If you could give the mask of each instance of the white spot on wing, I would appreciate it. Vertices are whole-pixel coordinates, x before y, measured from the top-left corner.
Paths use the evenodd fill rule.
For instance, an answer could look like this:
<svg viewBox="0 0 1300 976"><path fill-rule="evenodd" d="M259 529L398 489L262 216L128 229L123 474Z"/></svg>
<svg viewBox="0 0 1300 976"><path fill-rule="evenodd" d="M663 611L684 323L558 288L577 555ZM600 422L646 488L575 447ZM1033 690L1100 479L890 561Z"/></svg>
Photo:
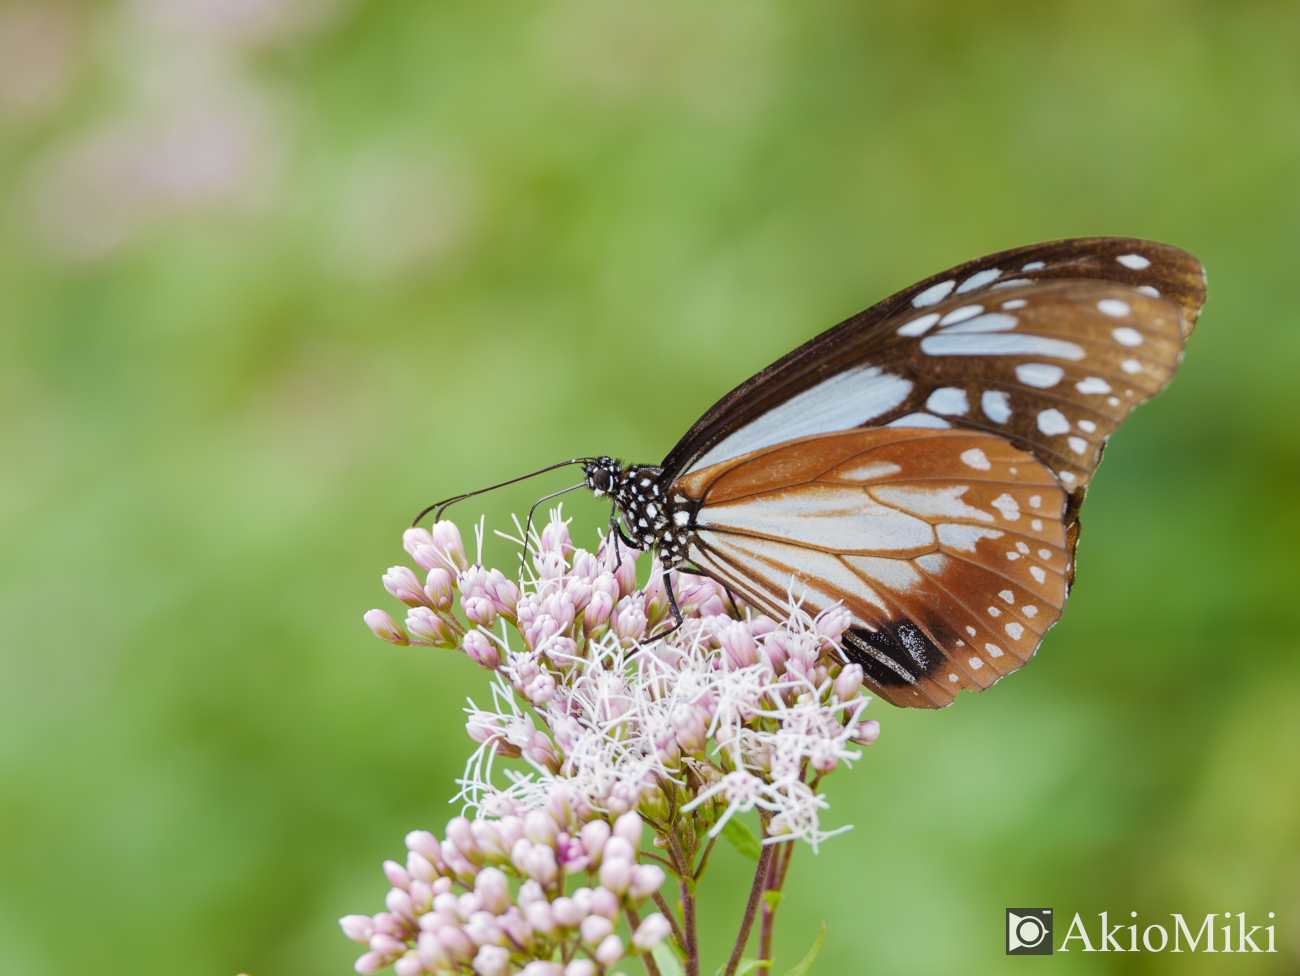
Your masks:
<svg viewBox="0 0 1300 976"><path fill-rule="evenodd" d="M877 551L910 550L934 544L935 534L929 523L886 504L879 503L859 486L820 484L792 488L701 508L696 521L702 528L737 529L749 534L783 538L797 538L801 542L831 551Z"/></svg>
<svg viewBox="0 0 1300 976"><path fill-rule="evenodd" d="M973 304L957 308L943 316L939 321L941 326L945 326L961 322L979 315L984 312L984 306L977 304Z"/></svg>
<svg viewBox="0 0 1300 976"><path fill-rule="evenodd" d="M1004 590L999 592L999 597L1009 604L1014 604L1014 593L1010 590Z"/></svg>
<svg viewBox="0 0 1300 976"><path fill-rule="evenodd" d="M1053 387L1062 379L1064 372L1062 368L1053 364L1035 363L1024 363L1015 367L1015 372L1018 380L1026 385L1038 388L1045 389Z"/></svg>
<svg viewBox="0 0 1300 976"><path fill-rule="evenodd" d="M954 673L950 673L948 677L950 682L955 683L959 681L958 675Z"/></svg>
<svg viewBox="0 0 1300 976"><path fill-rule="evenodd" d="M1085 439L1077 436L1072 436L1067 439L1068 445L1073 452L1080 455L1084 455L1090 447Z"/></svg>
<svg viewBox="0 0 1300 976"><path fill-rule="evenodd" d="M1125 317L1129 315L1131 311L1130 306L1125 302L1118 299L1109 298L1100 300L1097 304L1098 310L1107 315L1113 317Z"/></svg>
<svg viewBox="0 0 1300 976"><path fill-rule="evenodd" d="M908 414L889 423L888 427L912 427L938 429L951 428L950 424L939 417L926 413L917 412Z"/></svg>
<svg viewBox="0 0 1300 976"><path fill-rule="evenodd" d="M1009 334L985 334L957 335L939 334L925 337L921 341L922 351L931 356L952 355L1036 355L1075 361L1083 359L1086 351L1080 346L1069 341L1021 333Z"/></svg>
<svg viewBox="0 0 1300 976"><path fill-rule="evenodd" d="M993 268L980 271L970 276L956 289L956 293L963 294L984 286L1000 277L1002 273L1000 269Z"/></svg>
<svg viewBox="0 0 1300 976"><path fill-rule="evenodd" d="M991 469L991 465L985 453L980 448L973 448L960 453L960 460L966 465L976 470L987 471Z"/></svg>
<svg viewBox="0 0 1300 976"><path fill-rule="evenodd" d="M948 327L943 330L944 335L999 332L1005 332L1014 329L1018 323L1018 319L1014 316L1001 313L988 313Z"/></svg>
<svg viewBox="0 0 1300 976"><path fill-rule="evenodd" d="M1142 368L1140 361L1133 359L1126 359L1120 364L1123 371L1131 375L1139 373Z"/></svg>
<svg viewBox="0 0 1300 976"><path fill-rule="evenodd" d="M983 667L985 662L977 656L974 656L969 659L969 664L972 670L978 670Z"/></svg>
<svg viewBox="0 0 1300 976"><path fill-rule="evenodd" d="M991 503L993 507L997 508L1004 519L1008 521L1017 521L1021 515L1019 505L1016 499L1008 493L1004 493Z"/></svg>
<svg viewBox="0 0 1300 976"><path fill-rule="evenodd" d="M922 488L908 486L881 486L869 488L869 493L881 501L922 517L944 517L980 521L990 523L995 520L992 514L966 504L960 497L968 491L969 485Z"/></svg>
<svg viewBox="0 0 1300 976"><path fill-rule="evenodd" d="M1046 577L1045 571L1041 567L1035 566L1030 566L1030 572L1033 577L1039 584L1044 584Z"/></svg>
<svg viewBox="0 0 1300 976"><path fill-rule="evenodd" d="M932 327L939 319L939 313L929 313L910 321L901 326L896 330L898 335L909 336L917 336L922 335Z"/></svg>
<svg viewBox="0 0 1300 976"><path fill-rule="evenodd" d="M965 389L950 387L942 387L932 392L926 402L926 409L935 413L950 416L959 416L964 415L970 410Z"/></svg>
<svg viewBox="0 0 1300 976"><path fill-rule="evenodd" d="M858 426L896 407L904 401L912 389L912 381L884 372L877 366L851 368L831 377L763 414L716 445L687 470L692 471L788 440L847 429Z"/></svg>
<svg viewBox="0 0 1300 976"><path fill-rule="evenodd" d="M1089 394L1105 394L1111 392L1111 388L1108 382L1098 377L1088 377L1076 383L1076 388L1080 393Z"/></svg>
<svg viewBox="0 0 1300 976"><path fill-rule="evenodd" d="M997 423L1004 423L1008 420L1012 413L1009 403L1009 398L1007 392L989 390L982 393L981 400L981 408L987 417Z"/></svg>
<svg viewBox="0 0 1300 976"><path fill-rule="evenodd" d="M1026 605L1021 609L1024 615L1031 618L1037 614L1038 608L1034 605Z"/></svg>
<svg viewBox="0 0 1300 976"><path fill-rule="evenodd" d="M914 307L924 307L936 304L945 298L952 290L955 284L953 279L933 285L915 296L912 301Z"/></svg>
<svg viewBox="0 0 1300 976"><path fill-rule="evenodd" d="M1160 298L1160 293L1155 287L1148 285L1137 286L1135 290L1145 295L1155 298Z"/></svg>
<svg viewBox="0 0 1300 976"><path fill-rule="evenodd" d="M985 649L992 658L997 658L1003 655L1003 650L996 645L986 642Z"/></svg>
<svg viewBox="0 0 1300 976"><path fill-rule="evenodd" d="M1042 261L1032 261L1022 266L1021 271L1024 272L1030 272L1039 270L1045 267L1045 263Z"/></svg>
<svg viewBox="0 0 1300 976"><path fill-rule="evenodd" d="M1049 435L1058 435L1066 433L1070 430L1070 423L1060 411L1052 407L1039 412L1037 419L1037 426L1042 433Z"/></svg>
<svg viewBox="0 0 1300 976"><path fill-rule="evenodd" d="M936 527L937 536L941 545L947 548L967 552L974 552L979 539L997 539L1004 535L1003 531L958 523L939 523Z"/></svg>
<svg viewBox="0 0 1300 976"><path fill-rule="evenodd" d="M1004 310L1014 310L1024 307L1028 304L1026 300L1022 299L1013 299L1002 303L1000 307Z"/></svg>
<svg viewBox="0 0 1300 976"><path fill-rule="evenodd" d="M924 583L924 579L907 560L855 555L845 555L843 560L886 588L898 592L904 593Z"/></svg>
<svg viewBox="0 0 1300 976"><path fill-rule="evenodd" d="M1067 484L1073 484L1076 480L1076 476L1073 472L1067 471L1062 471L1058 472L1059 479Z"/></svg>
<svg viewBox="0 0 1300 976"><path fill-rule="evenodd" d="M1130 347L1135 347L1142 344L1144 338L1142 334L1133 328L1127 327L1119 327L1111 332L1116 341L1123 345Z"/></svg>
<svg viewBox="0 0 1300 976"><path fill-rule="evenodd" d="M1039 508L1042 503L1042 499L1040 495L1032 495L1028 501L1030 506L1035 509Z"/></svg>
<svg viewBox="0 0 1300 976"><path fill-rule="evenodd" d="M1082 430L1088 433L1092 433L1097 430L1097 426L1092 420L1082 419L1076 422L1076 425Z"/></svg>
<svg viewBox="0 0 1300 976"><path fill-rule="evenodd" d="M844 480L857 481L864 481L887 477L898 473L902 470L899 465L887 462L869 461L854 467L836 469L835 476Z"/></svg>
<svg viewBox="0 0 1300 976"><path fill-rule="evenodd" d="M1150 260L1143 256L1138 254L1127 254L1116 257L1117 262L1126 267L1133 270L1143 270L1150 266Z"/></svg>
<svg viewBox="0 0 1300 976"><path fill-rule="evenodd" d="M1022 636L1024 632L1023 626L1018 623L1010 622L1005 625L1005 632L1014 640L1019 640Z"/></svg>

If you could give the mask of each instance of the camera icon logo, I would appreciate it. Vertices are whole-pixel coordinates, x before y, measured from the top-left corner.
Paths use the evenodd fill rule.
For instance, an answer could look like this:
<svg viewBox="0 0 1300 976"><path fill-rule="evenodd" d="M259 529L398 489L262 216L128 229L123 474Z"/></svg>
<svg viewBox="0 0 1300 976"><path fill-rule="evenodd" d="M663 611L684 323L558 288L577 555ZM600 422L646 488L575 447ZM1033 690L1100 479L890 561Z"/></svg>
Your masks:
<svg viewBox="0 0 1300 976"><path fill-rule="evenodd" d="M1049 955L1053 954L1052 933L1052 910L1048 908L1028 908L1024 909L1007 909L1007 934L1006 955Z"/></svg>

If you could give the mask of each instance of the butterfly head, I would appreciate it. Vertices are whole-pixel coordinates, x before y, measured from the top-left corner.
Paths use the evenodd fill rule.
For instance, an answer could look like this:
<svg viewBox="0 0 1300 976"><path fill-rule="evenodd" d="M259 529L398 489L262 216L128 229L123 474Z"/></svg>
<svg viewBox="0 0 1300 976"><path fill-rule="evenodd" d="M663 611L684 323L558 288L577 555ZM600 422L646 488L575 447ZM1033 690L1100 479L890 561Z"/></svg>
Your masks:
<svg viewBox="0 0 1300 976"><path fill-rule="evenodd" d="M624 466L619 461L607 456L588 459L584 464L584 470L586 486L599 498L607 494L615 493L619 485L625 478Z"/></svg>

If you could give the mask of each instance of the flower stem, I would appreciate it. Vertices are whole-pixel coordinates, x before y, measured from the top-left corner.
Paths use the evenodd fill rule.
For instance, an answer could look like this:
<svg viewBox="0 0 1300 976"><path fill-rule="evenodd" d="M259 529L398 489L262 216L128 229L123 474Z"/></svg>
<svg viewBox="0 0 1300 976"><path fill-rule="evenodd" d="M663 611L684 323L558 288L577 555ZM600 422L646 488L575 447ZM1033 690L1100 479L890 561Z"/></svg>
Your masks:
<svg viewBox="0 0 1300 976"><path fill-rule="evenodd" d="M760 967L769 971L772 962L771 945L774 927L774 919L778 904L765 897L763 901L760 933L760 949L759 958L763 961ZM795 842L787 842L780 846L784 849L773 860L765 886L765 891L781 892L793 851Z"/></svg>
<svg viewBox="0 0 1300 976"><path fill-rule="evenodd" d="M663 915L670 923L673 937L684 954L686 953L686 944L685 937L676 916L660 892L656 891L653 895L653 899Z"/></svg>
<svg viewBox="0 0 1300 976"><path fill-rule="evenodd" d="M641 957L647 971L648 976L662 976L651 952L643 952ZM631 932L635 932L640 927L641 921L639 914L633 906L629 904L625 907L625 911Z"/></svg>
<svg viewBox="0 0 1300 976"><path fill-rule="evenodd" d="M763 893L774 851L775 845L767 844L763 845L743 920L732 955L724 972L724 976L734 976L751 932L754 919Z"/></svg>

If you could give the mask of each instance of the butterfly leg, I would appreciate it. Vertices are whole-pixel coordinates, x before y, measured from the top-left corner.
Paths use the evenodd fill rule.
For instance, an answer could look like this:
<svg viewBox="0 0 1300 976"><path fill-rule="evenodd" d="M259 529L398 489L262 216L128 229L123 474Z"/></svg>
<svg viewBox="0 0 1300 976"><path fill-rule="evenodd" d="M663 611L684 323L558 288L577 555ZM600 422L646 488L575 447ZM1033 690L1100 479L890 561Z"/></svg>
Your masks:
<svg viewBox="0 0 1300 976"><path fill-rule="evenodd" d="M662 577L665 590L667 594L671 611L676 623L672 626L648 639L657 640L667 636L683 626L684 619L678 606L673 589L669 570L665 570Z"/></svg>

